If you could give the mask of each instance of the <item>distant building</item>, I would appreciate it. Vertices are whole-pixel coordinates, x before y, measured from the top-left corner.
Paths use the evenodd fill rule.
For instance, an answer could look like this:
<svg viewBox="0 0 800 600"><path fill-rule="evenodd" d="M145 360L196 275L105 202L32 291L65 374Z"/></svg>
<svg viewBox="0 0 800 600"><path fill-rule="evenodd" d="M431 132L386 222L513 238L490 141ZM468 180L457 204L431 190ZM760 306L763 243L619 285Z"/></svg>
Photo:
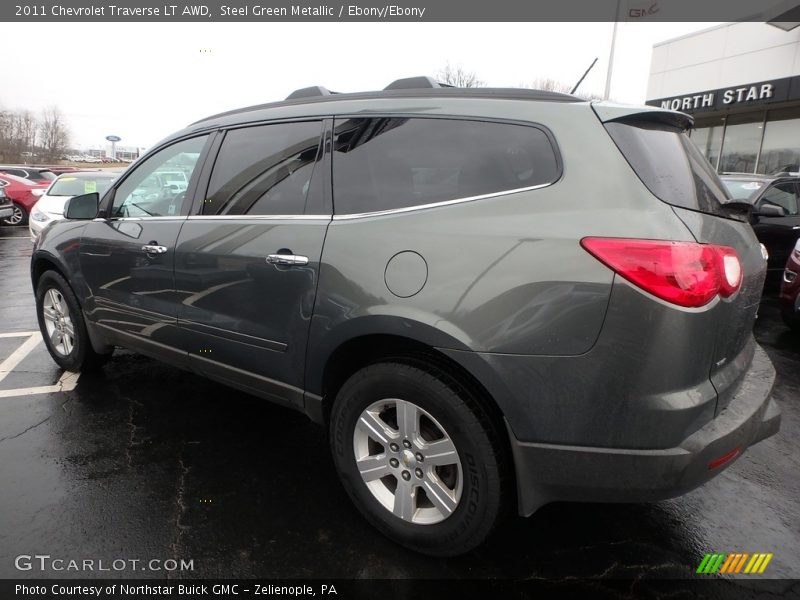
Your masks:
<svg viewBox="0 0 800 600"><path fill-rule="evenodd" d="M764 23L742 22L726 24L656 44L653 51L647 94L647 104L683 111L694 116L696 128L691 135L711 163L721 172L772 173L783 170L800 170L800 28L787 32Z"/></svg>
<svg viewBox="0 0 800 600"><path fill-rule="evenodd" d="M124 146L116 145L116 158L120 160L127 160L131 161L137 159L143 151L143 148ZM90 156L111 158L112 152L111 145L110 143L103 146L96 146L88 148L85 153Z"/></svg>

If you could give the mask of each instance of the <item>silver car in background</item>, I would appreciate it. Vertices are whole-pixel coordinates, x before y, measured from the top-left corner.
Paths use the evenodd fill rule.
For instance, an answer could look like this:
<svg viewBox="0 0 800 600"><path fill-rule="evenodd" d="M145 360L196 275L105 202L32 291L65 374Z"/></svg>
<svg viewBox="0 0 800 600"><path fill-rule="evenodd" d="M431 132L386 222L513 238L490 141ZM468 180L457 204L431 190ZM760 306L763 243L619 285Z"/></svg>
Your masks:
<svg viewBox="0 0 800 600"><path fill-rule="evenodd" d="M67 201L74 196L89 193L97 193L102 195L107 190L120 174L120 171L90 171L86 172L69 172L58 176L43 195L32 208L28 224L31 240L35 242L41 231L53 221L63 219L64 208Z"/></svg>

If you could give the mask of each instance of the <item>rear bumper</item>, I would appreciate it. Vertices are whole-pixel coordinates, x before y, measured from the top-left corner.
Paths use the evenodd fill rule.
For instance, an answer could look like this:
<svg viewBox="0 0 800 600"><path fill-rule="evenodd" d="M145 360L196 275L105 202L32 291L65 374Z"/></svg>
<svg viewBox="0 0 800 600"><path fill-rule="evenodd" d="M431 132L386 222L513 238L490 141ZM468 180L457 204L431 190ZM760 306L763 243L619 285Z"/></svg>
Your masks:
<svg viewBox="0 0 800 600"><path fill-rule="evenodd" d="M553 501L622 502L637 502L658 500L678 496L702 484L722 471L749 446L776 433L780 424L780 410L770 397L775 377L775 371L767 355L760 347L756 347L752 362L738 390L724 410L715 418L675 447L655 450L603 448L519 442L508 427L516 469L520 513L527 516L543 505ZM727 455L731 459L716 468L710 468L709 463Z"/></svg>

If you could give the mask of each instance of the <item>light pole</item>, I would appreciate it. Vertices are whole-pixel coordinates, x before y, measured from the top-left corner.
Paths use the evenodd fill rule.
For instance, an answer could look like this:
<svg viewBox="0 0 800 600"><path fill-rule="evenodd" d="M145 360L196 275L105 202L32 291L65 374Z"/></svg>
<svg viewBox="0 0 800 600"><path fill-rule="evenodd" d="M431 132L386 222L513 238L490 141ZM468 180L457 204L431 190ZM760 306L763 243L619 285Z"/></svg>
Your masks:
<svg viewBox="0 0 800 600"><path fill-rule="evenodd" d="M607 74L603 99L608 100L610 95L610 91L613 68L615 50L615 46L621 0L617 0L615 14L610 51L608 68L607 69Z"/></svg>

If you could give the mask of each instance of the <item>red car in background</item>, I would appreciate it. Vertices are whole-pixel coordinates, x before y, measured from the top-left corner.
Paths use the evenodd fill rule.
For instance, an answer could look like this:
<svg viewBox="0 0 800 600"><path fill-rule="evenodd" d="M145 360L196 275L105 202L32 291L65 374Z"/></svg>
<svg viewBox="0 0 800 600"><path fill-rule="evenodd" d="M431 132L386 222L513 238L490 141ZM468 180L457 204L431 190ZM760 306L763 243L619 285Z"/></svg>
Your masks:
<svg viewBox="0 0 800 600"><path fill-rule="evenodd" d="M51 183L49 180L43 181L34 181L6 173L0 172L0 185L4 189L6 196L12 200L13 204L13 212L11 216L1 219L0 222L5 225L22 225L27 223L28 217L33 206L45 192Z"/></svg>
<svg viewBox="0 0 800 600"><path fill-rule="evenodd" d="M779 297L781 306L781 311L785 322L793 331L800 332L800 241L799 239L789 257L783 274L781 288Z"/></svg>

